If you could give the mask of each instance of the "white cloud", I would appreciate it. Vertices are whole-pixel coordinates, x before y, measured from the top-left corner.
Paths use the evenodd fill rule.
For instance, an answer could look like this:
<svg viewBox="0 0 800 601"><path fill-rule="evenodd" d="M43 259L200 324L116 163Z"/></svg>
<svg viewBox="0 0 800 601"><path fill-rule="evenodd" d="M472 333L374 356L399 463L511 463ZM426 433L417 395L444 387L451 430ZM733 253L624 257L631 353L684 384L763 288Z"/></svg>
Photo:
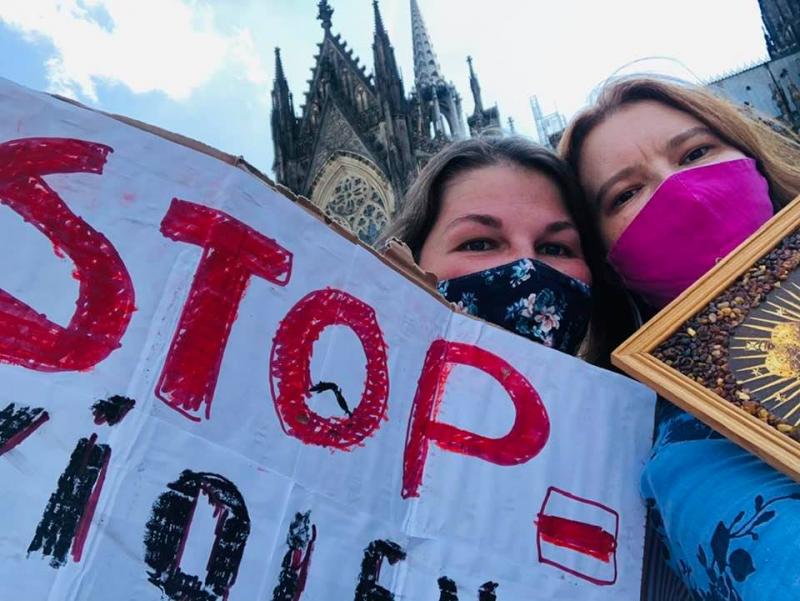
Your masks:
<svg viewBox="0 0 800 601"><path fill-rule="evenodd" d="M178 101L188 99L194 91L223 69L241 73L242 79L262 86L269 80L254 48L250 32L246 27L226 34L216 28L212 8L192 0L26 0L5 3L0 16L0 20L32 39L45 39L53 45L54 55L45 63L51 90L64 95L97 101L97 83L120 83L136 93L159 91Z"/></svg>

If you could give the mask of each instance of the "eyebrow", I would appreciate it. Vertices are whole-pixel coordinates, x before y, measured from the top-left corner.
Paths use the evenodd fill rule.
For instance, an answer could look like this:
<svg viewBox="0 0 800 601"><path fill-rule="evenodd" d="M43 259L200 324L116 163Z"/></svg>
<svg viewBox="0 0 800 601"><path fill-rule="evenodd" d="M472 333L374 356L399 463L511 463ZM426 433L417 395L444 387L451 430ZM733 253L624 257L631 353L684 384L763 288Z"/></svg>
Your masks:
<svg viewBox="0 0 800 601"><path fill-rule="evenodd" d="M676 135L667 142L666 147L667 150L675 150L688 140L699 135L713 135L713 132L708 128L704 126L696 126Z"/></svg>
<svg viewBox="0 0 800 601"><path fill-rule="evenodd" d="M553 222L547 225L545 229L545 233L552 234L558 233L562 231L569 230L577 230L577 227L572 223L568 221L556 221L558 222Z"/></svg>
<svg viewBox="0 0 800 601"><path fill-rule="evenodd" d="M502 221L499 219L490 215L482 214L468 214L459 217L453 220L444 228L446 232L462 222L471 222L486 226L495 229L500 229L502 226Z"/></svg>
<svg viewBox="0 0 800 601"><path fill-rule="evenodd" d="M502 229L502 221L494 216L482 214L468 214L457 218L452 221L445 227L445 231L449 230L463 222L471 222L486 226L495 229ZM548 224L543 231L547 234L555 234L567 230L577 230L576 226L571 221L556 221Z"/></svg>
<svg viewBox="0 0 800 601"><path fill-rule="evenodd" d="M602 201L602 199L611 187L621 180L633 174L637 169L638 165L633 166L629 166L622 169L616 173L601 186L594 198L594 204L599 205Z"/></svg>
<svg viewBox="0 0 800 601"><path fill-rule="evenodd" d="M665 147L667 151L673 151L692 138L701 135L714 135L710 129L704 126L696 126L680 133L673 137L666 143ZM633 165L622 169L616 173L601 186L594 198L595 204L600 204L602 199L611 187L619 181L629 176L636 171L638 165Z"/></svg>

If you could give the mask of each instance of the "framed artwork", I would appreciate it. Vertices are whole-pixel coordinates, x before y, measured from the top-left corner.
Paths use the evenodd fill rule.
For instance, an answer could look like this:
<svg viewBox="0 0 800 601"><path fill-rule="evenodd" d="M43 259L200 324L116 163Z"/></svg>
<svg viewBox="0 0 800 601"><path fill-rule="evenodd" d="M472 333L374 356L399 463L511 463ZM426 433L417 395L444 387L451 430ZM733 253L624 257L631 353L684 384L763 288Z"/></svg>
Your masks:
<svg viewBox="0 0 800 601"><path fill-rule="evenodd" d="M660 394L795 480L800 480L800 200L799 196L703 277L614 351L612 362L628 374L649 385Z"/></svg>

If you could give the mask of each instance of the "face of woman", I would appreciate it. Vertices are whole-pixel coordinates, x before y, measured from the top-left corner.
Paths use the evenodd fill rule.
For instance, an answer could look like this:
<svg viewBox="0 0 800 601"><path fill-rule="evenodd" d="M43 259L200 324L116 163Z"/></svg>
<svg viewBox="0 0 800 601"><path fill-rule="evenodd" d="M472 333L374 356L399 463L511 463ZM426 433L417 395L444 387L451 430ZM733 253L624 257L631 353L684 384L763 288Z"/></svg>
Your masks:
<svg viewBox="0 0 800 601"><path fill-rule="evenodd" d="M611 248L631 222L647 203L661 183L676 172L701 166L744 158L744 154L723 141L693 116L654 101L645 100L624 106L608 117L592 130L584 142L579 169L580 180L586 191L588 200L597 206L600 217L600 226L607 246Z"/></svg>
<svg viewBox="0 0 800 601"><path fill-rule="evenodd" d="M443 280L470 274L525 258L538 259L563 273L591 285L591 275L583 256L578 233L566 210L559 189L548 177L530 169L508 164L500 164L474 169L456 176L445 188L438 218L421 250L420 266Z"/></svg>

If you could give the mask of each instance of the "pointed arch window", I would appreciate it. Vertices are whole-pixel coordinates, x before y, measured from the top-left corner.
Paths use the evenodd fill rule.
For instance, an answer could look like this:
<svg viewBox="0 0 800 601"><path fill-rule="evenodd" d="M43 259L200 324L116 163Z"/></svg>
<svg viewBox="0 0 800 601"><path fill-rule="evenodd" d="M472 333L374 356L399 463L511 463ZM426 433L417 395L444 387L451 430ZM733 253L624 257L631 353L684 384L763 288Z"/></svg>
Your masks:
<svg viewBox="0 0 800 601"><path fill-rule="evenodd" d="M340 155L326 165L317 179L312 196L313 202L329 216L354 234L363 242L373 244L382 230L388 223L394 208L394 198L390 187L375 166L365 158L345 155Z"/></svg>
<svg viewBox="0 0 800 601"><path fill-rule="evenodd" d="M363 86L359 85L356 89L356 104L359 111L363 111L367 110L368 106L368 100L367 93Z"/></svg>

